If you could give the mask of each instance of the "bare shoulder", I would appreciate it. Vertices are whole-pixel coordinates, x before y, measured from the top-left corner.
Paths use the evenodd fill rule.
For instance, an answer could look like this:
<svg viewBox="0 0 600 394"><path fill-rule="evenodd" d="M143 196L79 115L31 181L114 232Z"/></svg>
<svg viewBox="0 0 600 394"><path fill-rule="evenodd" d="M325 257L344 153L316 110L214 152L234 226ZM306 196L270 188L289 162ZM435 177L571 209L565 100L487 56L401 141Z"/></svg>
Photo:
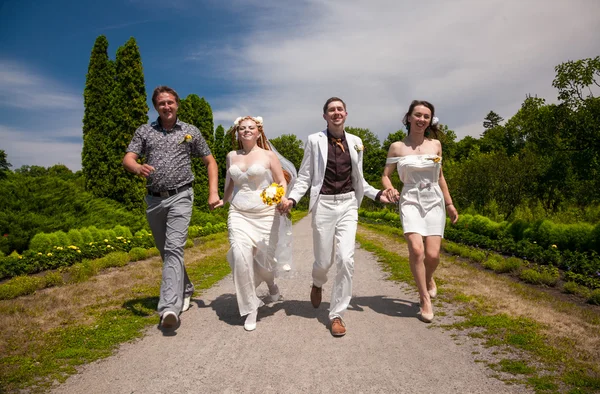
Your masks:
<svg viewBox="0 0 600 394"><path fill-rule="evenodd" d="M441 142L440 141L436 139L432 139L433 145L434 146L437 153L437 154L441 156L442 148Z"/></svg>
<svg viewBox="0 0 600 394"><path fill-rule="evenodd" d="M404 152L406 145L403 141L396 141L390 145L388 152L388 157L393 157L402 156Z"/></svg>

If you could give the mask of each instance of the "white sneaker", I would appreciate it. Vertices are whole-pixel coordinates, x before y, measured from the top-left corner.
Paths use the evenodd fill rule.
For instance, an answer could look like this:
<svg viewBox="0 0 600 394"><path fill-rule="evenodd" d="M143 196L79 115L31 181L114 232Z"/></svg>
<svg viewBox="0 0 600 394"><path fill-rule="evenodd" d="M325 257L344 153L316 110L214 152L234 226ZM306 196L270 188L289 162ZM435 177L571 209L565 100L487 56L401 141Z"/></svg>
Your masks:
<svg viewBox="0 0 600 394"><path fill-rule="evenodd" d="M182 310L182 312L189 310L190 306L191 296L187 296L189 297L185 297L184 300Z"/></svg>
<svg viewBox="0 0 600 394"><path fill-rule="evenodd" d="M258 312L258 310L256 310L251 313L247 315L247 317L245 321L244 328L247 331L252 331L256 329L256 323Z"/></svg>
<svg viewBox="0 0 600 394"><path fill-rule="evenodd" d="M178 316L173 312L171 311L167 311L162 315L161 322L161 327L164 329L171 329L175 327L178 324L179 320Z"/></svg>

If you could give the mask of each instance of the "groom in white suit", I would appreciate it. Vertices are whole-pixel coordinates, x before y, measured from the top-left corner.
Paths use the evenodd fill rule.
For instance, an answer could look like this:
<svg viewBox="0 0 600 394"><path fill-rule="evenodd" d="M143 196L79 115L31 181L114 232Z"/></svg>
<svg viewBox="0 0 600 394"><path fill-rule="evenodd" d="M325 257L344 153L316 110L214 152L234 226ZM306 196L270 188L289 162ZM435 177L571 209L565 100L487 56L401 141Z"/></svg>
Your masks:
<svg viewBox="0 0 600 394"><path fill-rule="evenodd" d="M344 132L344 126L347 115L345 103L338 97L329 98L323 108L323 117L327 123L327 129L309 136L305 147L303 160L296 181L289 195L287 204L282 205L281 210L288 211L310 189L309 212L312 212L313 242L315 259L312 272L313 282L311 293L311 302L315 309L319 307L322 297L322 287L328 280L327 275L330 268L335 263L337 270L331 296L329 317L331 324L330 328L333 336L343 336L346 332L346 327L343 317L352 297L352 278L354 270L354 260L355 240L358 218L358 209L364 196L385 203L389 202L384 194L367 183L364 178L362 167L364 149L360 137Z"/></svg>

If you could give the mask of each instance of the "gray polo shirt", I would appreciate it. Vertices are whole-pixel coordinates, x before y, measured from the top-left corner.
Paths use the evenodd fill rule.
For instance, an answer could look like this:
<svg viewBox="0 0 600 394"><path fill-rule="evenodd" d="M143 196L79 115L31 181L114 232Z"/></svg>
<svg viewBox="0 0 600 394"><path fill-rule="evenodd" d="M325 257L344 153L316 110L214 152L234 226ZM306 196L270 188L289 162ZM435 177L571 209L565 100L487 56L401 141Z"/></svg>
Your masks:
<svg viewBox="0 0 600 394"><path fill-rule="evenodd" d="M146 159L146 163L156 169L147 179L147 186L150 191L157 192L178 188L193 181L194 177L191 166L191 157L202 157L211 155L211 151L199 130L194 126L178 120L172 130L168 131L164 130L158 121L140 126L136 131L126 151L132 152ZM191 136L191 140L186 140L186 135Z"/></svg>

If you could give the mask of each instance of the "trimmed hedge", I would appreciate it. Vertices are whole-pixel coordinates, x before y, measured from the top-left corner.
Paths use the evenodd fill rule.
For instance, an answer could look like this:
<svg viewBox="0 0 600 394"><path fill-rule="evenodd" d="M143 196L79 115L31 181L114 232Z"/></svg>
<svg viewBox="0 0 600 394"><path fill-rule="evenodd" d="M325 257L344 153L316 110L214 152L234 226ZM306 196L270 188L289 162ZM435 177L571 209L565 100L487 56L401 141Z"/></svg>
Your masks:
<svg viewBox="0 0 600 394"><path fill-rule="evenodd" d="M36 234L30 242L30 249L21 254L15 253L8 256L0 257L0 279L35 273L47 270L72 266L81 262L85 259L97 259L108 255L112 252L124 252L122 256L127 256L127 261L123 262L125 257L120 258L114 262L102 262L112 266L119 266L125 264L131 259L140 259L142 255L149 257L154 255L158 255L158 251L153 251L154 241L151 233L145 230L141 230L132 235L131 230L124 226L119 225L111 229L98 229L93 226L80 229L72 229L67 233L60 231ZM226 223L220 223L214 224L208 223L204 226L190 226L188 237L193 238L219 232L226 231L227 227ZM73 276L85 277L93 267L83 265L74 267ZM194 246L188 242L186 246ZM128 253L133 251L130 258ZM140 249L144 251L143 255Z"/></svg>
<svg viewBox="0 0 600 394"><path fill-rule="evenodd" d="M585 223L569 224L555 224L547 220L530 223L518 219L512 222L495 222L483 216L464 214L454 226L448 220L445 230L445 238L451 241L533 262L539 265L548 265L559 268L564 271L565 280L569 280L593 289L600 289L600 224L594 225ZM396 213L394 220L389 220L391 211L384 209L376 212L359 211L359 216L369 222L384 223L400 228L400 221ZM487 265L496 271L507 270L513 271L517 268L496 264L492 260ZM473 260L483 262L482 254L474 252ZM515 266L520 265L516 261L512 261Z"/></svg>

